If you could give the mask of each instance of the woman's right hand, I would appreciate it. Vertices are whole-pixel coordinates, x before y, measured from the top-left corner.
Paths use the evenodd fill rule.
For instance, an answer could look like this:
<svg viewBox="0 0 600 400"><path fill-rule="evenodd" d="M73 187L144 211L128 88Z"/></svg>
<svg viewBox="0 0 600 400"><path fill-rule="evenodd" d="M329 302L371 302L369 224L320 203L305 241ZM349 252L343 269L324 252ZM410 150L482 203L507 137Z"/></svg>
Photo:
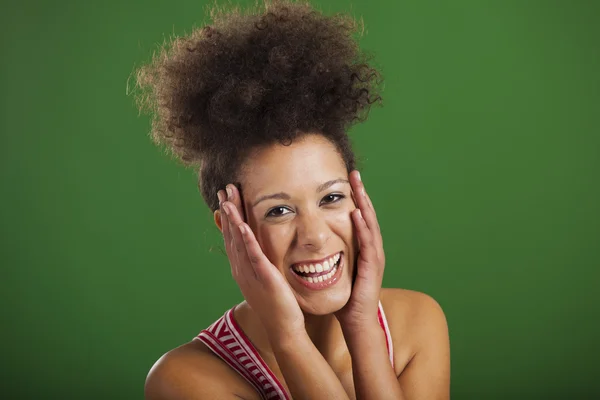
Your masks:
<svg viewBox="0 0 600 400"><path fill-rule="evenodd" d="M230 183L227 187L227 198L223 190L218 192L220 207L221 223L227 255L230 262L232 274L247 302L260 319L270 338L278 340L282 336L293 337L305 331L304 316L292 291L287 281L279 270L266 257L248 224L243 220L241 199L238 189Z"/></svg>

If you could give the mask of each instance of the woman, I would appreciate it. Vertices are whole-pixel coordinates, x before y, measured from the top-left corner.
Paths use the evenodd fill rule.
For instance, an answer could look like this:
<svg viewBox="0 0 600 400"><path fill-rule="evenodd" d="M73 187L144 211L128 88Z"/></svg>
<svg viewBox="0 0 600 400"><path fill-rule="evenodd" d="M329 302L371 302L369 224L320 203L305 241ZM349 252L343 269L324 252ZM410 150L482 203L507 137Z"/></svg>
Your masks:
<svg viewBox="0 0 600 400"><path fill-rule="evenodd" d="M385 261L383 244L375 211L357 170L347 131L354 122L364 120L371 104L378 100L379 75L352 37L359 27L349 16L323 16L304 3L275 0L253 14L236 11L213 11L213 24L175 40L138 73L141 105L154 113L152 135L157 142L167 144L184 163L198 166L201 191L224 238L232 273L245 299L190 342L168 352L155 363L148 376L145 391L147 399L258 399L262 398L329 399L447 399L449 395L449 344L445 317L439 305L429 296L408 290L381 288Z"/></svg>

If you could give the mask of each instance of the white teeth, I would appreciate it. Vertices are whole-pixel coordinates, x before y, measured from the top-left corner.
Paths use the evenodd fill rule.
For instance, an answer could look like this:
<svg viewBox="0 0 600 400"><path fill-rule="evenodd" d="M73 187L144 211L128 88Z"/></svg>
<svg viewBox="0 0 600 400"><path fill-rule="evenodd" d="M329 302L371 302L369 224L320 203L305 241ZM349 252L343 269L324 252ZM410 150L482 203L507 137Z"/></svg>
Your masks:
<svg viewBox="0 0 600 400"><path fill-rule="evenodd" d="M319 276L311 277L300 277L303 279L309 282L310 283L316 283L325 282L332 278L335 274L337 271L337 266L334 267L334 268L330 270L330 272Z"/></svg>
<svg viewBox="0 0 600 400"><path fill-rule="evenodd" d="M336 265L340 259L340 252L334 256L320 264L297 265L293 267L296 272L305 273L318 273L330 271L332 268L336 267ZM324 275L326 278L327 274ZM316 281L316 277L314 280Z"/></svg>

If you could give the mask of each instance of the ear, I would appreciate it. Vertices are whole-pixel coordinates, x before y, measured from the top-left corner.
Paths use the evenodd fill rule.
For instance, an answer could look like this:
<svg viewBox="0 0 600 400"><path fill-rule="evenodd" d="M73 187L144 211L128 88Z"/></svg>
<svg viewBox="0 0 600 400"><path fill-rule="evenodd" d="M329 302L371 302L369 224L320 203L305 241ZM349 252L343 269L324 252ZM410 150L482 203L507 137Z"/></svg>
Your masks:
<svg viewBox="0 0 600 400"><path fill-rule="evenodd" d="M218 229L222 232L221 215L220 210L218 209L214 211L214 221Z"/></svg>

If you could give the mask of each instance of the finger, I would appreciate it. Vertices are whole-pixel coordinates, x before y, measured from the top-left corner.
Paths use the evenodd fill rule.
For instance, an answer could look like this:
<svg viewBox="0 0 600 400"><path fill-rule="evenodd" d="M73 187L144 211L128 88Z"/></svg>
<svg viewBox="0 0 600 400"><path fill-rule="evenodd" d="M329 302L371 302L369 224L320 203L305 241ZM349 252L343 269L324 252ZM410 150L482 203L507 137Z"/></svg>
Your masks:
<svg viewBox="0 0 600 400"><path fill-rule="evenodd" d="M373 226L372 231L376 238L379 239L380 244L382 241L381 230L375 210L373 206L369 195L365 191L365 196L370 207L365 211L365 218L368 222L367 223L370 227Z"/></svg>
<svg viewBox="0 0 600 400"><path fill-rule="evenodd" d="M239 227L243 222L236 207L231 202L227 201L222 205L228 217L230 225L229 226L232 243L232 250L236 255L240 268L238 272L241 274L249 274L255 278L258 277L257 276L252 264L249 259L243 237Z"/></svg>
<svg viewBox="0 0 600 400"><path fill-rule="evenodd" d="M236 208L239 214L242 218L242 220L245 220L244 210L240 193L237 187L231 183L226 186L227 201L231 202Z"/></svg>
<svg viewBox="0 0 600 400"><path fill-rule="evenodd" d="M226 247L226 251L229 255L230 239L230 225L228 216L223 206L224 202L220 199L226 198L225 197L222 190L218 192L220 202L219 205L221 224L221 229L223 236L224 242Z"/></svg>
<svg viewBox="0 0 600 400"><path fill-rule="evenodd" d="M226 252L231 266L232 274L236 280L239 273L237 255L236 256L235 247L232 239L231 230L231 223L226 211L222 202L220 212L221 220L221 224L225 246Z"/></svg>
<svg viewBox="0 0 600 400"><path fill-rule="evenodd" d="M359 243L360 250L360 254L367 260L374 260L378 253L375 247L376 243L373 235L371 231L368 227L363 217L360 209L358 208L352 212L352 218L356 228L356 232Z"/></svg>
<svg viewBox="0 0 600 400"><path fill-rule="evenodd" d="M378 258L383 258L383 241L379 223L373 206L369 196L366 192L365 188L358 171L352 171L350 175L350 181L354 191L355 191L355 202L360 210L362 217L374 238L374 245L377 251Z"/></svg>
<svg viewBox="0 0 600 400"><path fill-rule="evenodd" d="M241 223L238 227L243 239L248 259L256 273L258 279L264 283L262 284L269 282L274 272L278 274L271 262L268 259L262 250L251 229L246 223Z"/></svg>
<svg viewBox="0 0 600 400"><path fill-rule="evenodd" d="M371 201L366 192L365 188L358 171L352 171L350 175L350 182L355 194L356 203L361 212L368 227L376 233L379 231L379 224Z"/></svg>

